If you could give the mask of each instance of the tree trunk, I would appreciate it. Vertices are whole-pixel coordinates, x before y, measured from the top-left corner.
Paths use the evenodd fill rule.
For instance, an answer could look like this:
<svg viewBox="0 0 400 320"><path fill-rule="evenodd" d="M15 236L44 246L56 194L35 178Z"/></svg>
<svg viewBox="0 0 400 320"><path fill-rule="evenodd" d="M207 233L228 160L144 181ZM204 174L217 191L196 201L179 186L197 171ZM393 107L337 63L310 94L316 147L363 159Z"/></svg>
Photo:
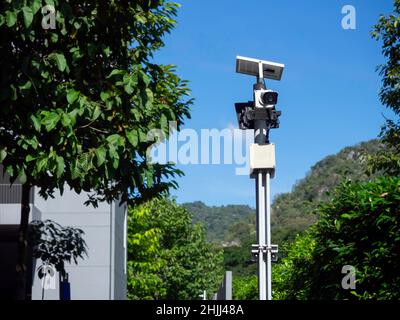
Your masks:
<svg viewBox="0 0 400 320"><path fill-rule="evenodd" d="M18 236L18 245L16 271L16 277L15 300L26 300L27 296L27 290L26 286L27 272L28 233L29 221L30 207L29 203L31 186L26 183L22 185L21 215L20 226Z"/></svg>

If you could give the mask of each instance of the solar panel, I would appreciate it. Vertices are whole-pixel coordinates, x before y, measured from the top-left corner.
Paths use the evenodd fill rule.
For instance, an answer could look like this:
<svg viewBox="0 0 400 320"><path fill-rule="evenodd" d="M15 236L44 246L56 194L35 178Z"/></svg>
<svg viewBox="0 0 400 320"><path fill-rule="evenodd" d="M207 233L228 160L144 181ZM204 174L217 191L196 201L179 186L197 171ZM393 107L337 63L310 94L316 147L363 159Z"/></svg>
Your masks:
<svg viewBox="0 0 400 320"><path fill-rule="evenodd" d="M262 63L263 73L263 78L275 80L281 80L282 74L285 66L283 64L267 61L250 58L239 56L237 56L236 61L236 72L239 73L256 76L258 77L259 73L259 64Z"/></svg>

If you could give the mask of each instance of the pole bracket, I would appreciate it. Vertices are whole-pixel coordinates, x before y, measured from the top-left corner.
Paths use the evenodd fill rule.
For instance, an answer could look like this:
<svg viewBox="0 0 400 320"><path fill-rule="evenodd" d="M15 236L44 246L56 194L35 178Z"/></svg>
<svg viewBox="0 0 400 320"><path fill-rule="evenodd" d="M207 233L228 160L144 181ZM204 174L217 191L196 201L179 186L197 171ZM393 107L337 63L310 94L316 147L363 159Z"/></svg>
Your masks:
<svg viewBox="0 0 400 320"><path fill-rule="evenodd" d="M264 253L271 252L271 261L273 262L277 262L278 260L278 245L271 245L269 246L265 245L253 244L252 246L252 250L251 250L253 257L258 258L260 252Z"/></svg>

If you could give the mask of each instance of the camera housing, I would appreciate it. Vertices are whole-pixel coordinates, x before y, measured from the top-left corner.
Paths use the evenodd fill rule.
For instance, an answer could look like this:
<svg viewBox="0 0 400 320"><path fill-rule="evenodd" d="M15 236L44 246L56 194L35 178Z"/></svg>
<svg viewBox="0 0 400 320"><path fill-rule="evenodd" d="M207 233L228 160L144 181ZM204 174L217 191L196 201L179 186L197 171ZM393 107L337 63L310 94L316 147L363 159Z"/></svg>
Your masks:
<svg viewBox="0 0 400 320"><path fill-rule="evenodd" d="M258 89L260 90L254 90L254 98L255 108L274 108L278 101L278 93L272 90Z"/></svg>

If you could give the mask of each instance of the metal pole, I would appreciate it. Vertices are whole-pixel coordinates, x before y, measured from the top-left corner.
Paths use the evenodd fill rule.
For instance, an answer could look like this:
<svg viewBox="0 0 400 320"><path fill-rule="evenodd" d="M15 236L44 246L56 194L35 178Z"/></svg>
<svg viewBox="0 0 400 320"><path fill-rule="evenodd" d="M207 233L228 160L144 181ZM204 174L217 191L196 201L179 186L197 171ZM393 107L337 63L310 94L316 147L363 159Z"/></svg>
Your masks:
<svg viewBox="0 0 400 320"><path fill-rule="evenodd" d="M266 181L265 180L266 188L265 186L266 209L266 242L267 248L271 248L271 214L270 210L271 206L270 200L270 174L271 173L267 172L265 177ZM269 250L271 249L267 250L267 261L266 268L267 276L266 274L267 286L267 300L272 300L272 275L271 250Z"/></svg>
<svg viewBox="0 0 400 320"><path fill-rule="evenodd" d="M256 205L257 213L257 234L258 246L262 248L265 244L265 228L266 224L265 217L265 203L266 205L265 197L266 193L264 179L265 175L262 171L258 171L256 179L256 199L257 207ZM258 252L258 278L259 296L259 300L267 300L267 272L265 260L263 251L261 248Z"/></svg>
<svg viewBox="0 0 400 320"><path fill-rule="evenodd" d="M266 215L266 193L265 172L259 170L256 175L256 204L257 214L257 237L259 249L258 252L258 278L259 296L259 300L267 300L267 274L266 257L264 254L263 249L266 243L266 223L265 219ZM255 135L254 140L256 144L267 144L267 134L268 128L265 120L255 120L254 125ZM254 89L266 89L262 79L262 71L261 67L259 71L260 73L257 82L254 86Z"/></svg>

